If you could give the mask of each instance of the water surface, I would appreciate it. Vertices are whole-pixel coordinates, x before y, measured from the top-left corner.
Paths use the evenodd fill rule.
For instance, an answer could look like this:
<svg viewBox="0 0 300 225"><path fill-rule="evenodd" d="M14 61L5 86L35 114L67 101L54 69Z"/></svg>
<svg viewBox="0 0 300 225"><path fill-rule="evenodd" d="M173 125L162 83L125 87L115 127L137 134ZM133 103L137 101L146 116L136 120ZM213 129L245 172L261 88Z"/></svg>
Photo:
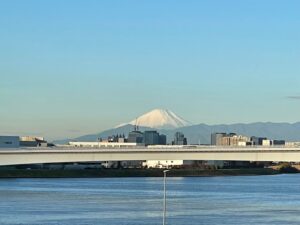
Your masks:
<svg viewBox="0 0 300 225"><path fill-rule="evenodd" d="M89 179L0 179L0 225L87 225L91 224L116 225L152 225L162 224L163 182L162 178L93 178ZM168 194L168 225L197 225L201 224L210 225L220 224L224 225L243 224L300 224L300 175L256 176L210 177L168 178L167 186Z"/></svg>

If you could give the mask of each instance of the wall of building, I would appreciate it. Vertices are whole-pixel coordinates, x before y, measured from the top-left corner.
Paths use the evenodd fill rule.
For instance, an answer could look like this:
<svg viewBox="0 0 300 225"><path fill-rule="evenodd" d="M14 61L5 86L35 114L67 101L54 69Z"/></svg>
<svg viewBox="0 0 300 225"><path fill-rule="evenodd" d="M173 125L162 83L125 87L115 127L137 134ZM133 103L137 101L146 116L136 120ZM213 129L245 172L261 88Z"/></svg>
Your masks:
<svg viewBox="0 0 300 225"><path fill-rule="evenodd" d="M300 147L300 142L286 142L285 145L287 147Z"/></svg>
<svg viewBox="0 0 300 225"><path fill-rule="evenodd" d="M18 148L20 145L19 136L0 136L0 148Z"/></svg>
<svg viewBox="0 0 300 225"><path fill-rule="evenodd" d="M219 142L220 138L224 137L225 135L226 137L226 133L212 133L211 136L211 145L220 145Z"/></svg>
<svg viewBox="0 0 300 225"><path fill-rule="evenodd" d="M156 131L145 131L144 134L144 141L145 145L158 145L159 143L159 133Z"/></svg>
<svg viewBox="0 0 300 225"><path fill-rule="evenodd" d="M238 146L239 142L246 142L250 141L250 138L244 136L238 135L236 135L231 137L225 138L223 138L227 140L225 141L229 143L227 144L230 146Z"/></svg>
<svg viewBox="0 0 300 225"><path fill-rule="evenodd" d="M149 168L170 168L176 166L192 165L194 161L192 160L148 160L144 162L143 161L143 166Z"/></svg>
<svg viewBox="0 0 300 225"><path fill-rule="evenodd" d="M271 146L272 145L272 141L270 140L262 140L262 146Z"/></svg>
<svg viewBox="0 0 300 225"><path fill-rule="evenodd" d="M137 143L128 143L110 142L69 142L69 145L75 147L81 147L98 148L103 148L110 147L115 148L128 147L132 147L141 146Z"/></svg>
<svg viewBox="0 0 300 225"><path fill-rule="evenodd" d="M21 136L20 139L20 141L36 141L37 140L44 141L44 137L36 136Z"/></svg>
<svg viewBox="0 0 300 225"><path fill-rule="evenodd" d="M144 141L144 134L142 132L138 131L131 131L130 133L129 131L128 138L127 142L132 143L143 143Z"/></svg>
<svg viewBox="0 0 300 225"><path fill-rule="evenodd" d="M173 140L172 145L187 145L187 140L184 136L184 134L180 132L176 132L174 136L174 142Z"/></svg>

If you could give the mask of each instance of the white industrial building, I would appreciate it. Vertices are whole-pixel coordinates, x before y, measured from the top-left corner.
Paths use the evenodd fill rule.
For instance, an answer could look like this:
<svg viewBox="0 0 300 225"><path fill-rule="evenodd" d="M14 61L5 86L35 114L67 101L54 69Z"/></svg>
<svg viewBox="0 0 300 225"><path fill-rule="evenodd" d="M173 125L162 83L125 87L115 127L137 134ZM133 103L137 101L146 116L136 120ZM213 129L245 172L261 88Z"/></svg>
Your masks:
<svg viewBox="0 0 300 225"><path fill-rule="evenodd" d="M152 168L170 168L180 166L189 166L193 164L195 162L192 160L148 160L145 162L143 162L143 167Z"/></svg>
<svg viewBox="0 0 300 225"><path fill-rule="evenodd" d="M267 140L262 140L262 146L272 146L273 144L271 140L265 139Z"/></svg>
<svg viewBox="0 0 300 225"><path fill-rule="evenodd" d="M300 147L300 142L286 142L285 145L287 147Z"/></svg>
<svg viewBox="0 0 300 225"><path fill-rule="evenodd" d="M38 140L41 141L45 141L44 137L38 136L21 136L20 139L20 141L34 141Z"/></svg>
<svg viewBox="0 0 300 225"><path fill-rule="evenodd" d="M136 143L118 142L111 142L103 141L101 142L69 142L69 145L73 147L78 147L95 148L113 148L134 147L141 146L141 144Z"/></svg>
<svg viewBox="0 0 300 225"><path fill-rule="evenodd" d="M47 141L45 141L44 137L32 136L21 136L20 139L20 146L23 147L47 147L48 145Z"/></svg>

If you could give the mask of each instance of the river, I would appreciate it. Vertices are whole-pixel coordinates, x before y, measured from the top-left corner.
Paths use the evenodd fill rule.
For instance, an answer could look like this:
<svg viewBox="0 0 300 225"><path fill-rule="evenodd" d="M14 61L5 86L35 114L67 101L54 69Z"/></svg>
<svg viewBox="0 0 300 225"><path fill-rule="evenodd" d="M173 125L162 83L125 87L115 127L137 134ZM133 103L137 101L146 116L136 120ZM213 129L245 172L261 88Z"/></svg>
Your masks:
<svg viewBox="0 0 300 225"><path fill-rule="evenodd" d="M99 224L108 225L157 225L162 224L163 193L163 178L101 178L69 179L0 179L0 225L95 225ZM220 224L225 225L262 224L300 224L300 174L293 175L251 176L167 178L167 225L211 225Z"/></svg>

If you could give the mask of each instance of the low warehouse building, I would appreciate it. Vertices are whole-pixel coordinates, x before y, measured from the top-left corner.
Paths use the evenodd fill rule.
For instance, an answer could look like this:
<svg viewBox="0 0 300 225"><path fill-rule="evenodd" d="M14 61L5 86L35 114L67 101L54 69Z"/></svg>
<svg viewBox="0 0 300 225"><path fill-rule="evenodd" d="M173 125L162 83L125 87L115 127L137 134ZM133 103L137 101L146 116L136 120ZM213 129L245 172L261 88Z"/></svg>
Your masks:
<svg viewBox="0 0 300 225"><path fill-rule="evenodd" d="M19 136L0 136L0 148L18 148L20 145Z"/></svg>

